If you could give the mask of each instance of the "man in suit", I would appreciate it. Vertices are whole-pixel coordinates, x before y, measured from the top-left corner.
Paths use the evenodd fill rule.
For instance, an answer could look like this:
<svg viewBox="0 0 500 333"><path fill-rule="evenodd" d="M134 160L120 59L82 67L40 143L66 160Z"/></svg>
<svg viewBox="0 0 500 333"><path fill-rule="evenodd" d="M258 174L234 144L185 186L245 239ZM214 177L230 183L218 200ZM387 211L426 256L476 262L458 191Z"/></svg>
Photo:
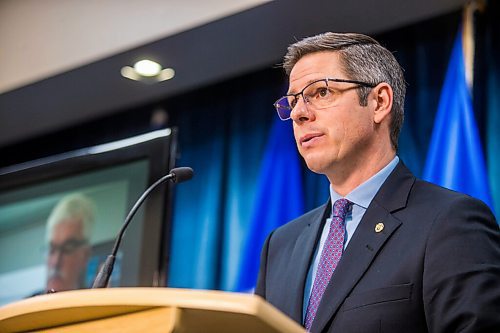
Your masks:
<svg viewBox="0 0 500 333"><path fill-rule="evenodd" d="M284 67L289 77L289 93L274 104L281 119L291 119L298 149L310 170L325 175L329 178L331 200L326 204L271 232L263 248L256 293L313 332L500 332L500 233L494 217L486 205L478 200L416 179L396 156L398 136L402 125L405 85L402 70L392 54L370 37L358 34L327 33L302 40L290 46L284 60Z"/></svg>

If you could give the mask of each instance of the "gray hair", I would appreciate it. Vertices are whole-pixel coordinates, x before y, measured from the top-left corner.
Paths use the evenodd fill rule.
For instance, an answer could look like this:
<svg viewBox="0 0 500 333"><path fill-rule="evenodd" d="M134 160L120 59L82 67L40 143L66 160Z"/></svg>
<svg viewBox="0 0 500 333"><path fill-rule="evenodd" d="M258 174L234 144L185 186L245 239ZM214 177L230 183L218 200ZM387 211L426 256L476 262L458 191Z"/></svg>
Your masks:
<svg viewBox="0 0 500 333"><path fill-rule="evenodd" d="M92 229L94 222L95 206L92 200L88 196L79 193L71 194L64 197L60 200L51 212L47 222L47 228L46 239L49 243L53 228L64 219L71 218L75 218L82 222L84 240L90 240Z"/></svg>
<svg viewBox="0 0 500 333"><path fill-rule="evenodd" d="M404 104L406 85L403 74L403 70L392 53L372 38L363 34L351 33L336 33L329 32L306 38L289 46L284 59L283 67L287 75L290 75L291 70L300 59L307 54L324 51L333 51L338 54L347 79L362 81L376 85L382 82L388 83L393 90L393 103L390 127L390 137L393 148L397 151L399 134L403 123L404 115ZM364 87L358 87L358 94L361 106L367 106L367 98L372 88Z"/></svg>

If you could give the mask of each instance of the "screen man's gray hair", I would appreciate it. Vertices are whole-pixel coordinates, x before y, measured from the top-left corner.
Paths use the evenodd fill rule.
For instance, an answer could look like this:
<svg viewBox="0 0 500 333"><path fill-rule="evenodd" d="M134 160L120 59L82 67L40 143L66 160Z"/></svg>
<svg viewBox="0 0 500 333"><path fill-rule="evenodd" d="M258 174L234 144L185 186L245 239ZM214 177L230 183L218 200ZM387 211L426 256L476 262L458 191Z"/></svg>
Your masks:
<svg viewBox="0 0 500 333"><path fill-rule="evenodd" d="M78 193L74 193L63 197L52 210L47 222L47 228L46 239L48 243L51 237L52 231L55 226L63 220L71 218L77 221L81 221L83 228L83 235L85 240L90 240L92 230L95 216L95 206L93 201L86 195Z"/></svg>

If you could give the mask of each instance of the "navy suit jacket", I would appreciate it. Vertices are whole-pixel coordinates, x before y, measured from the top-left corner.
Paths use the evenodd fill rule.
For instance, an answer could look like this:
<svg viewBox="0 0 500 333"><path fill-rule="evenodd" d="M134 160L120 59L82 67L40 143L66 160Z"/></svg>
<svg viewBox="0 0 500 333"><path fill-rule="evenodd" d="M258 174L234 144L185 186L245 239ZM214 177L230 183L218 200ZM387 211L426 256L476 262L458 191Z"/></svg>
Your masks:
<svg viewBox="0 0 500 333"><path fill-rule="evenodd" d="M375 196L352 237L326 289L311 328L311 332L406 332L500 332L500 232L494 217L485 204L468 196L439 187L415 178L403 164L399 163ZM305 281L324 222L331 211L328 203L271 232L263 248L256 293L301 324ZM374 226L382 222L385 228L377 233Z"/></svg>

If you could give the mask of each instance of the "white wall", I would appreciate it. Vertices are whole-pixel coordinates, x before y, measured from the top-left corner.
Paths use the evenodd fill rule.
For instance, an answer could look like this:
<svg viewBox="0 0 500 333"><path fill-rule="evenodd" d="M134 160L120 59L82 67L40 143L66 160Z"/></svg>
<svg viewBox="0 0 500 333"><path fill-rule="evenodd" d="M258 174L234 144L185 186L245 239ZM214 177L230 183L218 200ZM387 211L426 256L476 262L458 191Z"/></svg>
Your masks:
<svg viewBox="0 0 500 333"><path fill-rule="evenodd" d="M118 53L212 21L269 1L269 0L214 0L207 1L185 0L149 0L133 1L111 0L0 0L0 93L40 80Z"/></svg>

